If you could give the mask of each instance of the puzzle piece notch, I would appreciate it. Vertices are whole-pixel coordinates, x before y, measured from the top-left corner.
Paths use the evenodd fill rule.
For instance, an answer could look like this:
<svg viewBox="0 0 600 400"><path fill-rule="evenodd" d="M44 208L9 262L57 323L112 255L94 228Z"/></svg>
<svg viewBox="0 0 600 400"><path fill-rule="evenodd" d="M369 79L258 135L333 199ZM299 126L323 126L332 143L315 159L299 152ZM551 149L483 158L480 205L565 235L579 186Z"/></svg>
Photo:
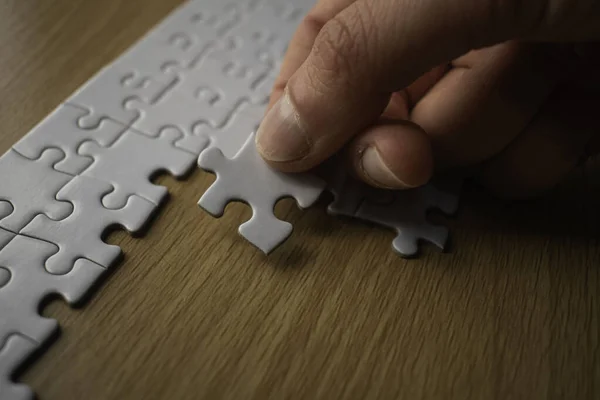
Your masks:
<svg viewBox="0 0 600 400"><path fill-rule="evenodd" d="M248 138L252 133L257 131L265 111L265 107L261 105L256 105L248 103L242 103L230 117L224 126L217 129L205 123L199 124L194 127L194 135L205 138L209 142L211 147L215 147L221 150L221 151L226 158L233 158L240 150Z"/></svg>
<svg viewBox="0 0 600 400"><path fill-rule="evenodd" d="M427 219L427 212L432 209L438 209L447 214L452 214L457 210L458 202L458 196L452 193L439 190L431 184L422 187L396 192L394 202L388 205L377 204L367 200L363 202L355 215L357 217L395 230L397 234L392 243L393 249L402 256L413 257L418 253L418 241L423 240L430 242L444 251L449 232L446 227L431 224Z"/></svg>
<svg viewBox="0 0 600 400"><path fill-rule="evenodd" d="M18 368L34 353L38 346L34 341L20 334L12 334L5 339L0 338L0 399L7 400L34 400L34 394L28 386L24 384L17 383L12 380L13 375Z"/></svg>
<svg viewBox="0 0 600 400"><path fill-rule="evenodd" d="M127 129L123 125L109 119L102 119L96 129L81 129L78 125L79 118L86 114L86 110L79 107L66 104L59 106L48 116L13 146L14 150L21 155L32 160L38 160L46 149L52 148L60 150L66 156L52 167L58 171L72 175L76 175L84 170L94 161L88 157L83 157L77 154L77 148L82 142L92 140L104 147L110 146Z"/></svg>
<svg viewBox="0 0 600 400"><path fill-rule="evenodd" d="M48 259L45 265L48 272L52 274L64 275L70 272L76 260L80 258L86 258L108 269L122 253L120 246L110 245L102 241L102 236L107 229L113 226L120 226L131 232L139 231L155 210L155 205L137 196L130 196L124 208L113 210L103 207L101 199L103 195L112 191L113 187L108 183L85 176L77 176L57 194L57 199L67 201L74 205L74 212L64 220L56 221L50 219L43 215L38 215L20 233L53 243L59 247L59 251Z"/></svg>
<svg viewBox="0 0 600 400"><path fill-rule="evenodd" d="M44 214L53 219L63 219L72 212L72 207L69 203L57 201L54 196L73 176L54 170L54 165L60 160L64 159L64 153L57 149L46 149L37 160L31 160L22 156L14 150L10 150L0 157L0 176L9 176L0 189L0 201L9 202L13 211L0 220L0 227L13 232L18 232L38 214ZM0 209L0 217L6 213L8 208L5 203Z"/></svg>
<svg viewBox="0 0 600 400"><path fill-rule="evenodd" d="M45 341L54 333L58 326L55 320L42 317L38 313L40 302L51 295L58 294L69 304L76 305L105 271L104 268L86 259L78 259L72 271L67 274L58 276L47 273L43 266L46 260L58 250L57 246L47 242L24 236L18 234L0 253L0 265L11 273L9 284L0 288L0 341L13 333L18 332L41 344Z"/></svg>
<svg viewBox="0 0 600 400"><path fill-rule="evenodd" d="M78 149L79 154L93 157L95 162L81 174L110 183L116 190L106 195L102 200L104 207L111 209L120 209L124 207L128 198L132 195L137 195L159 206L168 193L166 187L151 183L150 180L156 173L167 172L177 178L183 177L194 167L195 155L177 148L173 145L174 135L168 132L155 138L140 134L128 129L113 145L107 148L102 148L94 142L84 142Z"/></svg>
<svg viewBox="0 0 600 400"><path fill-rule="evenodd" d="M285 174L270 168L257 152L254 142L255 134L251 133L240 151L231 159L226 158L218 148L211 147L202 152L198 159L198 164L201 168L216 173L216 180L200 199L198 205L212 215L217 217L222 215L227 204L232 201L242 201L250 206L253 212L252 218L240 227L239 233L267 255L286 239L292 231L289 223L277 219L273 213L274 206L278 200L287 197L293 197L300 208L307 208L316 202L325 187L325 182L318 178L307 174Z"/></svg>

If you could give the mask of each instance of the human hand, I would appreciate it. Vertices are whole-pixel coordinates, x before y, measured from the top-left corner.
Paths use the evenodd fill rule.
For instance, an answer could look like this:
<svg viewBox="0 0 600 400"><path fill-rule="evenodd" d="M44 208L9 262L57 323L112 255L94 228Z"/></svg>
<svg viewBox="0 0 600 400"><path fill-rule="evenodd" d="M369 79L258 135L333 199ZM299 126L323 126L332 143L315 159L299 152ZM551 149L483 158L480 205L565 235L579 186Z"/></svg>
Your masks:
<svg viewBox="0 0 600 400"><path fill-rule="evenodd" d="M257 148L265 160L276 169L288 172L299 172L313 168L342 149L355 176L374 186L401 189L425 185L434 172L467 167L489 189L506 196L528 196L540 193L560 182L582 158L600 148L600 95L599 84L600 47L600 1L595 0L320 0L301 24L291 42L272 93L268 111L257 134Z"/></svg>

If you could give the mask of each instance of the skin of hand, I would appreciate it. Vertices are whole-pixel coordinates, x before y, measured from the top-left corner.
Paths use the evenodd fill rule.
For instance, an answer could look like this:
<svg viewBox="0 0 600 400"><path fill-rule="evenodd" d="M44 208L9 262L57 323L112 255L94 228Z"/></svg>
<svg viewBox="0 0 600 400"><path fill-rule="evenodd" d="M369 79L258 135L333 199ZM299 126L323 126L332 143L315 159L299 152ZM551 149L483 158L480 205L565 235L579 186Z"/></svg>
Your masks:
<svg viewBox="0 0 600 400"><path fill-rule="evenodd" d="M336 153L346 155L352 174L372 185L392 189L405 189L424 185L436 171L466 170L494 193L508 197L526 197L540 194L555 186L582 160L600 150L600 0L320 0L302 21L289 46L256 139L257 150L271 166L284 172L299 172L312 169Z"/></svg>

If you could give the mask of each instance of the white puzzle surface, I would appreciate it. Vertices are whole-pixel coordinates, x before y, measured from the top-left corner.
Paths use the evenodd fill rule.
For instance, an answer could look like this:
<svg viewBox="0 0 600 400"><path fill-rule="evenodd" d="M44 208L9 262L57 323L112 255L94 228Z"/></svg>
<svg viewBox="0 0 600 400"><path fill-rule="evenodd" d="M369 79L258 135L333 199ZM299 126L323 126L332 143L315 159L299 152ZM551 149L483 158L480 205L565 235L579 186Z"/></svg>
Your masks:
<svg viewBox="0 0 600 400"><path fill-rule="evenodd" d="M324 173L287 175L272 170L259 158L252 140L264 114L271 87L295 28L316 0L188 0L71 95L0 158L0 374L0 400L33 399L34 393L26 386L15 382L11 374L57 331L59 322L39 316L39 304L49 295L58 294L75 306L122 254L119 247L102 242L103 232L116 224L133 233L140 230L167 196L167 189L149 181L156 173L165 172L181 179L196 165L216 175L215 183L198 199L199 207L218 218L229 201L243 201L253 209L252 218L239 226L239 233L265 254L275 250L292 232L293 225L272 215L275 202L286 195L295 198L300 208L312 206L325 190L335 195L327 210L331 214L367 220L396 231L392 249L405 256L415 255L419 239L429 240L443 249L448 229L428 223L425 212L432 207L450 213L456 210L458 191L444 192L431 185L403 194L375 190L350 179L336 160L325 165Z"/></svg>

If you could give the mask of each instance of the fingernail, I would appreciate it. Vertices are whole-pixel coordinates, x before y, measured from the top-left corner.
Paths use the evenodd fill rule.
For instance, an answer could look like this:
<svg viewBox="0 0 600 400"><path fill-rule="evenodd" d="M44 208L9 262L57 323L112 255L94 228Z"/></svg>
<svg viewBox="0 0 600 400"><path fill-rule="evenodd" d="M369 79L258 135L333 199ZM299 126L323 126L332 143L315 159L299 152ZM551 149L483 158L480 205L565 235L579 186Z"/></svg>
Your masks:
<svg viewBox="0 0 600 400"><path fill-rule="evenodd" d="M266 115L262 121L256 135L256 143L258 151L268 160L276 162L287 162L297 160L302 158L308 154L310 150L310 144L307 136L301 125L299 116L286 90L281 98L277 101Z"/></svg>
<svg viewBox="0 0 600 400"><path fill-rule="evenodd" d="M363 153L361 160L361 163L364 174L377 186L390 189L397 189L410 188L414 186L408 185L396 176L386 165L375 147L368 147Z"/></svg>

